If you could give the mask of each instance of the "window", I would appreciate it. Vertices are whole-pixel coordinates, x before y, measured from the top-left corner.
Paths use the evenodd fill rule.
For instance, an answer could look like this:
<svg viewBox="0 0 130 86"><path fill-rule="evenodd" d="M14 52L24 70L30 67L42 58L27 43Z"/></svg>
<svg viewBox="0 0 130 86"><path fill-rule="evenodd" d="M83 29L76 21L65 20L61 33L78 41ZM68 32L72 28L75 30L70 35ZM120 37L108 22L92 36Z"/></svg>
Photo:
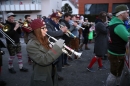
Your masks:
<svg viewBox="0 0 130 86"><path fill-rule="evenodd" d="M85 14L95 14L93 15L99 14L99 12L103 11L108 12L108 4L86 4L85 7Z"/></svg>

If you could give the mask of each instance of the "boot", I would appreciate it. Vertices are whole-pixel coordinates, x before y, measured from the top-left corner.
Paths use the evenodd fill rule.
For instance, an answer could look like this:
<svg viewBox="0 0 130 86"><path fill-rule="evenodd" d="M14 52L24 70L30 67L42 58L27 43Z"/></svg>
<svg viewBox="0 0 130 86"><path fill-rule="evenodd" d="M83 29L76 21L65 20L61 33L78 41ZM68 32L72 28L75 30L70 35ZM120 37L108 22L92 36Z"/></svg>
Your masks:
<svg viewBox="0 0 130 86"><path fill-rule="evenodd" d="M116 76L114 76L114 75L110 73L107 78L106 82L106 86L113 86L116 81Z"/></svg>
<svg viewBox="0 0 130 86"><path fill-rule="evenodd" d="M89 49L87 45L85 45L85 50L90 50L90 47Z"/></svg>
<svg viewBox="0 0 130 86"><path fill-rule="evenodd" d="M82 44L79 46L79 50L82 51L83 51L82 48L84 44Z"/></svg>

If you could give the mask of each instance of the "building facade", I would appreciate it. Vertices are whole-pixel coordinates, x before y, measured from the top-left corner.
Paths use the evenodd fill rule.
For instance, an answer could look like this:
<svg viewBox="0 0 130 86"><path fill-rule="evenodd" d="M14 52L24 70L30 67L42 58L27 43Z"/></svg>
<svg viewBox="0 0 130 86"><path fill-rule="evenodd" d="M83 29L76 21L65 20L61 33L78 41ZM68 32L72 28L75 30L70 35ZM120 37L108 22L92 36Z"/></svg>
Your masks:
<svg viewBox="0 0 130 86"><path fill-rule="evenodd" d="M16 14L17 15L16 17L17 21L19 19L24 19L24 15L28 14L31 15L32 19L41 18L43 16L47 16L51 14L52 14L52 10L56 11L57 10L61 10L62 2L62 0L0 0L0 19L1 17L4 21L7 17L7 13L10 12L12 12Z"/></svg>
<svg viewBox="0 0 130 86"><path fill-rule="evenodd" d="M110 13L114 12L115 5L116 6L120 4L124 4L128 5L129 9L130 7L130 0L79 0L79 14L97 14L101 11L112 12Z"/></svg>

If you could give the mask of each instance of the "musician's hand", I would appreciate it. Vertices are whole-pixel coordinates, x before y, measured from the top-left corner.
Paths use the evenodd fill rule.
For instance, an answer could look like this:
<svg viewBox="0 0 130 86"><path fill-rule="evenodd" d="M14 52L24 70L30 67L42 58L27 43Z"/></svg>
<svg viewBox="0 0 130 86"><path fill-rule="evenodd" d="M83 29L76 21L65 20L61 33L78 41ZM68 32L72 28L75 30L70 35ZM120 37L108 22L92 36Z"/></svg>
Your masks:
<svg viewBox="0 0 130 86"><path fill-rule="evenodd" d="M75 22L73 24L76 28L78 24Z"/></svg>
<svg viewBox="0 0 130 86"><path fill-rule="evenodd" d="M32 28L30 27L27 28L31 31L32 31Z"/></svg>
<svg viewBox="0 0 130 86"><path fill-rule="evenodd" d="M61 48L63 48L65 40L61 39L57 40L57 42L55 44L59 46Z"/></svg>
<svg viewBox="0 0 130 86"><path fill-rule="evenodd" d="M14 30L16 31L19 27L19 23L16 23Z"/></svg>
<svg viewBox="0 0 130 86"><path fill-rule="evenodd" d="M62 32L66 33L68 30L66 26L61 28Z"/></svg>

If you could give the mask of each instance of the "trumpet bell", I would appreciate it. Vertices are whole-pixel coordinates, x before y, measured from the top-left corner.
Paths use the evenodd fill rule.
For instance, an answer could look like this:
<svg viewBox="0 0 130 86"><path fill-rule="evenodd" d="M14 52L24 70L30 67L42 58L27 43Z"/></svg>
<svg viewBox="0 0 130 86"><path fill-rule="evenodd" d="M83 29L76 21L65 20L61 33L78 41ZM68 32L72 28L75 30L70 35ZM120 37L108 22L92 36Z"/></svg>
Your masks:
<svg viewBox="0 0 130 86"><path fill-rule="evenodd" d="M79 58L81 58L82 53L74 52L75 55Z"/></svg>

